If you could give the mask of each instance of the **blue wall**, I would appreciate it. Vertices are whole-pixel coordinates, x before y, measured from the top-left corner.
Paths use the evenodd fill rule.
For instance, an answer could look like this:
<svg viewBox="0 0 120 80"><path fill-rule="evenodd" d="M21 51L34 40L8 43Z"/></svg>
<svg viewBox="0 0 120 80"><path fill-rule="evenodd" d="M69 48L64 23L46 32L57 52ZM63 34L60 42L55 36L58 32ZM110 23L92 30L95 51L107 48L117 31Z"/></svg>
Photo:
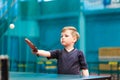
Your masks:
<svg viewBox="0 0 120 80"><path fill-rule="evenodd" d="M120 36L119 38L120 32L120 10L118 9L110 9L106 10L103 10L89 11L89 14L85 14L85 16L86 22L85 20L86 26L85 25L86 29L86 48L87 60L90 62L94 62L98 60L98 52L99 48L104 47L119 47L120 45Z"/></svg>

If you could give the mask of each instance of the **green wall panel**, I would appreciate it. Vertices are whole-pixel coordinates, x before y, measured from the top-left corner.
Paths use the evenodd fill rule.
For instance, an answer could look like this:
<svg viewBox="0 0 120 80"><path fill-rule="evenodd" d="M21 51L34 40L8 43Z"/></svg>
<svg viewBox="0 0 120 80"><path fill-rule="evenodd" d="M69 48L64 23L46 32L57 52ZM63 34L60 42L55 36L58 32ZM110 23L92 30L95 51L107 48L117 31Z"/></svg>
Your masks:
<svg viewBox="0 0 120 80"><path fill-rule="evenodd" d="M69 0L71 1L67 0L53 0L55 1L46 2L42 2L39 4L40 8L40 12L42 15L55 14L63 13L74 12L78 12L80 7L79 8L80 4L80 1L78 0Z"/></svg>
<svg viewBox="0 0 120 80"><path fill-rule="evenodd" d="M119 47L120 45L120 36L119 38L120 32L120 26L119 22L120 20L120 16L119 12L107 12L101 13L101 14L97 12L97 14L92 14L94 13L87 15L86 16L86 23L85 21L86 25L86 49L87 55L91 55L87 57L88 61L94 61L92 62L99 60L98 57L98 52L99 48L104 47ZM92 56L93 54L94 58Z"/></svg>

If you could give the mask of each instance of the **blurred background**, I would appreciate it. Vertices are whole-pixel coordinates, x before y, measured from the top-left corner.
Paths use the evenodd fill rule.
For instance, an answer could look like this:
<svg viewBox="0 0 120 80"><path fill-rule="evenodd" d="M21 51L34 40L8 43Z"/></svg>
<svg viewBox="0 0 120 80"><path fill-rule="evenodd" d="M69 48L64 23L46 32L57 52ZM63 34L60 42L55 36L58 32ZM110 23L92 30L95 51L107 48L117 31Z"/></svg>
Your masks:
<svg viewBox="0 0 120 80"><path fill-rule="evenodd" d="M57 66L56 65L56 60L47 60L46 58L42 57L38 57L32 54L30 49L28 45L26 44L24 40L25 38L29 38L37 47L37 48L46 50L59 49L63 48L60 43L60 35L61 29L65 26L75 26L79 32L81 36L77 43L76 43L75 47L83 51L87 61L90 73L90 75L112 75L113 78L117 80L120 78L119 74L120 72L120 18L120 0L0 0L0 55L8 55L9 57L10 64L9 69L10 71L23 72L33 72L52 73L56 73Z"/></svg>

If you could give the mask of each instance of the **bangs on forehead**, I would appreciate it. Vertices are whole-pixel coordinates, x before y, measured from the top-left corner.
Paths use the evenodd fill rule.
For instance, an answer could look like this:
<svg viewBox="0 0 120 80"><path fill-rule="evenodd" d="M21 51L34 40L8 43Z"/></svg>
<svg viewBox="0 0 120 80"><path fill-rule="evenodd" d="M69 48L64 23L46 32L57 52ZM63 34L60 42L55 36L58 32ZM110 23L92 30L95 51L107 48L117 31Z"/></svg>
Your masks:
<svg viewBox="0 0 120 80"><path fill-rule="evenodd" d="M67 27L65 27L62 29L62 33L63 32L67 30L76 31L76 28L71 26Z"/></svg>
<svg viewBox="0 0 120 80"><path fill-rule="evenodd" d="M61 32L62 33L68 30L70 30L73 37L74 35L77 39L78 40L80 36L79 33L78 33L76 28L72 26L67 26L63 28Z"/></svg>

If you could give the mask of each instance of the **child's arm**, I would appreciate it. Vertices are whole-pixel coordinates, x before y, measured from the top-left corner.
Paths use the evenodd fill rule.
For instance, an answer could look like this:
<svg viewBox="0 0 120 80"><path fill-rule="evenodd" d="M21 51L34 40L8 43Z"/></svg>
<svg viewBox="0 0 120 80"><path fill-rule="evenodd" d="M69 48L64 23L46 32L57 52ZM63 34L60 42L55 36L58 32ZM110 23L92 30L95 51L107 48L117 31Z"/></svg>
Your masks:
<svg viewBox="0 0 120 80"><path fill-rule="evenodd" d="M89 76L89 72L88 69L82 69L82 75L85 76Z"/></svg>
<svg viewBox="0 0 120 80"><path fill-rule="evenodd" d="M32 52L39 56L50 57L51 55L49 51L41 50L36 51L38 52L34 52L34 51Z"/></svg>

